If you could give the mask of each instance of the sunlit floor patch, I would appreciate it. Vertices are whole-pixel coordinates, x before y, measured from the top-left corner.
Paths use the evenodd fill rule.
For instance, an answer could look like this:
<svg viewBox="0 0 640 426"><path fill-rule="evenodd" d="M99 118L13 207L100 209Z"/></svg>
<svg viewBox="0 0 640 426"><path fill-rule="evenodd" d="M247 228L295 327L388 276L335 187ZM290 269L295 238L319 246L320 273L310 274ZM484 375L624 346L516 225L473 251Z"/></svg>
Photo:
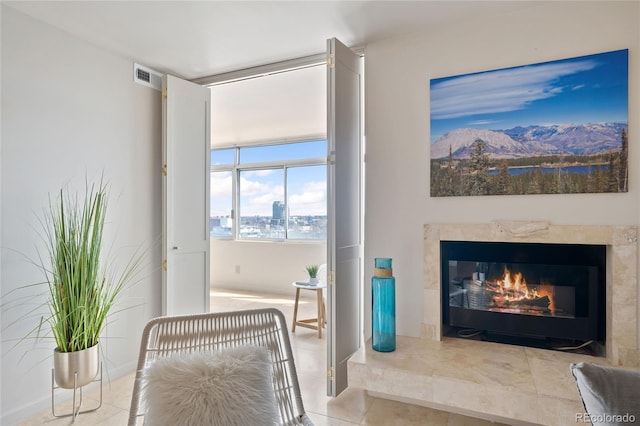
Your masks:
<svg viewBox="0 0 640 426"><path fill-rule="evenodd" d="M261 296L247 294L243 293L235 293L215 290L211 290L210 295L215 297L234 298L238 298L253 299L258 298Z"/></svg>
<svg viewBox="0 0 640 426"><path fill-rule="evenodd" d="M252 301L250 302L277 305L294 305L295 301L286 299L266 298L254 298L250 299L242 297L238 297L237 300ZM305 304L309 302L304 301L300 301L299 304Z"/></svg>

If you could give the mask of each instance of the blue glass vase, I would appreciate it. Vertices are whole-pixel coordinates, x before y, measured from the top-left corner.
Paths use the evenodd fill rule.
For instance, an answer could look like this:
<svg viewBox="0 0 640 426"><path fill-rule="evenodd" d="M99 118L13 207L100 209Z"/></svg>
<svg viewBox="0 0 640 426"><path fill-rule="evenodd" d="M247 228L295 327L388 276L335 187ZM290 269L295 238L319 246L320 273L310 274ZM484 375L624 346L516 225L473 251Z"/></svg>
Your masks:
<svg viewBox="0 0 640 426"><path fill-rule="evenodd" d="M374 350L381 352L390 352L396 349L395 307L395 279L392 272L392 259L388 258L375 258L374 276L372 278L372 345Z"/></svg>

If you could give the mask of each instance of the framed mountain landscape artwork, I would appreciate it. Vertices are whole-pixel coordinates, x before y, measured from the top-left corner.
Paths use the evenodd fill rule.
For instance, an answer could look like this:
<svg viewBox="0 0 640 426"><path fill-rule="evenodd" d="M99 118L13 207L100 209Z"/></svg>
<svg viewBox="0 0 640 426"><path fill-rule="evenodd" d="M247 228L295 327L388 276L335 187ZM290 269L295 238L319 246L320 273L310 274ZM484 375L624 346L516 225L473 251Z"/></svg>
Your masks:
<svg viewBox="0 0 640 426"><path fill-rule="evenodd" d="M628 49L587 56L430 80L430 183L431 197L454 196L628 192Z"/></svg>

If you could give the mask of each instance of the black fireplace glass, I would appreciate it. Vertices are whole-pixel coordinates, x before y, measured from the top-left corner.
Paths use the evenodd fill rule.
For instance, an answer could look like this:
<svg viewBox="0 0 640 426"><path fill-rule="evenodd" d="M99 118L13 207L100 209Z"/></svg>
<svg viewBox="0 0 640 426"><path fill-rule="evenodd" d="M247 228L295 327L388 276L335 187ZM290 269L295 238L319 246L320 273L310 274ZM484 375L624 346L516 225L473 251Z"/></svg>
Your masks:
<svg viewBox="0 0 640 426"><path fill-rule="evenodd" d="M527 315L550 316L569 318L576 318L576 290L582 283L588 283L590 271L588 266L579 266L485 262L459 261L449 260L449 306L485 311ZM584 315L586 304L577 303L578 309L584 310L577 315Z"/></svg>
<svg viewBox="0 0 640 426"><path fill-rule="evenodd" d="M541 338L552 338L586 340L600 340L604 338L604 304L606 269L606 246L595 245L513 243L441 241L441 256L443 321L445 325L484 331Z"/></svg>

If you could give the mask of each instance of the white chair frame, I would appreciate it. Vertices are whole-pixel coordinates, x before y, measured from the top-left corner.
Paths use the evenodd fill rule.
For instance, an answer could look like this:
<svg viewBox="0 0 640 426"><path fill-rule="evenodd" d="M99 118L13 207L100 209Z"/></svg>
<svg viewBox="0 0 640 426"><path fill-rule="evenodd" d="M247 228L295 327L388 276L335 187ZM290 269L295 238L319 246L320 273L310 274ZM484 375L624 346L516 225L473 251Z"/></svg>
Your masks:
<svg viewBox="0 0 640 426"><path fill-rule="evenodd" d="M305 412L302 399L285 318L281 311L274 308L217 313L162 317L149 320L143 331L129 416L129 426L135 425L144 415L144 404L141 397L142 374L145 367L157 358L170 356L177 353L186 353L202 351L212 351L247 345L262 346L269 350L273 367L273 385L282 425L299 425L312 426L313 424Z"/></svg>

